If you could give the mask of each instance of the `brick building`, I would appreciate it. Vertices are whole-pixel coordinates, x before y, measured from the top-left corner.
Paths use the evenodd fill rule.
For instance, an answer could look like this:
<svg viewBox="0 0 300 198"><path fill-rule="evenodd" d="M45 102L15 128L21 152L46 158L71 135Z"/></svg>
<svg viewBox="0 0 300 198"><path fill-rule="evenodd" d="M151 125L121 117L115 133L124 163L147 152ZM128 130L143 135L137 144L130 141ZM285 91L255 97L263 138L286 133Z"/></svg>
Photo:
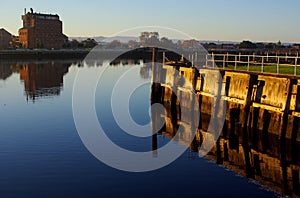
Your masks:
<svg viewBox="0 0 300 198"><path fill-rule="evenodd" d="M10 43L12 40L12 36L9 32L2 28L0 30L0 49L5 49L9 48Z"/></svg>
<svg viewBox="0 0 300 198"><path fill-rule="evenodd" d="M23 48L46 48L50 49L53 48L58 49L63 47L63 45L67 43L68 37L63 34L62 29L62 22L60 20L58 15L46 14L34 13L32 9L30 10L32 11L22 15L23 27L19 31L19 40Z"/></svg>

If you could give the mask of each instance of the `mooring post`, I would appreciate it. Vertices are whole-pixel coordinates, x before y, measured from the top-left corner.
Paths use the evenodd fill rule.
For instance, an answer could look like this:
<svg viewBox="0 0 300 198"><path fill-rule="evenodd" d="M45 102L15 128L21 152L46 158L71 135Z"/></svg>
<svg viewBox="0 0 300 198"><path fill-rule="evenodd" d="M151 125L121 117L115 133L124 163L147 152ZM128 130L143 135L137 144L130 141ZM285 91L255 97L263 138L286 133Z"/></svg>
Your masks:
<svg viewBox="0 0 300 198"><path fill-rule="evenodd" d="M160 97L161 99L161 83L160 85L161 79L161 72L162 66L158 64L156 64L156 51L154 47L152 49L152 90L151 96L152 104L159 100ZM153 92L153 90L154 90L156 91Z"/></svg>
<svg viewBox="0 0 300 198"><path fill-rule="evenodd" d="M151 58L152 63L152 67L154 67L155 63L155 49L153 46L152 51L152 60Z"/></svg>

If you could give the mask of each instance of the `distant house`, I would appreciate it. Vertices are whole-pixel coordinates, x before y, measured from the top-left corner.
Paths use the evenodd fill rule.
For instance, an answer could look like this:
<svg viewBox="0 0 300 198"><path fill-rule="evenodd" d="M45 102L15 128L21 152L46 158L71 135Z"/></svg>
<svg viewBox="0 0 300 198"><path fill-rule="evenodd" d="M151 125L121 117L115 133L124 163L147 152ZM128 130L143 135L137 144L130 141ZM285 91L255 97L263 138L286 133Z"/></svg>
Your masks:
<svg viewBox="0 0 300 198"><path fill-rule="evenodd" d="M2 28L0 30L0 49L5 49L9 48L10 44L10 43L12 40L12 34L10 33L6 30Z"/></svg>

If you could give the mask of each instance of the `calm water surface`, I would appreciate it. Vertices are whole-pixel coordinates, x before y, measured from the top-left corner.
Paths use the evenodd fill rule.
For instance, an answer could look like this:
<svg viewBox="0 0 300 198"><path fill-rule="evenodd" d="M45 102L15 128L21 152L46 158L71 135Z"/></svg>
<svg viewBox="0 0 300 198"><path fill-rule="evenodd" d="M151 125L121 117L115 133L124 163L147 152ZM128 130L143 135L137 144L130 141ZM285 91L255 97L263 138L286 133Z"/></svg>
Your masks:
<svg viewBox="0 0 300 198"><path fill-rule="evenodd" d="M84 146L76 130L72 113L72 92L73 84L77 71L95 69L95 67L81 66L67 62L52 62L32 63L4 63L0 65L0 197L7 197L157 197L165 196L170 197L185 197L190 196L199 197L216 196L249 197L272 197L277 196L274 192L254 181L243 177L237 173L215 163L209 159L199 157L188 149L181 157L166 167L155 171L143 173L128 173L111 168L96 159ZM111 89L113 83L109 75L121 75L130 65L124 66L119 65L110 67L102 83L103 86L99 86L96 95L97 116L101 119L108 136L117 144L125 148L136 151L150 151L152 143L151 138L134 138L125 133L118 127L113 118L109 107ZM130 109L132 117L137 123L145 124L150 121L149 111L150 99L150 86L145 85L136 90L130 101ZM169 141L167 137L158 135L158 145L160 146ZM137 72L136 78L144 82L148 76Z"/></svg>

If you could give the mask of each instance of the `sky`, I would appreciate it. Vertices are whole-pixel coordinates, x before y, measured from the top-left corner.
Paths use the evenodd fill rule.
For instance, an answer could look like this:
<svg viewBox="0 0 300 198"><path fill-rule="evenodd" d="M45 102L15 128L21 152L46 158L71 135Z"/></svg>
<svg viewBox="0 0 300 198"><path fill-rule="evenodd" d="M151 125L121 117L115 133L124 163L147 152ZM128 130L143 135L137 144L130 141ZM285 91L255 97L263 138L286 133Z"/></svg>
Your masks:
<svg viewBox="0 0 300 198"><path fill-rule="evenodd" d="M28 12L31 7L37 12L59 14L63 24L64 33L69 37L110 36L124 30L140 26L158 26L175 29L185 33L196 39L201 40L240 41L245 40L271 42L275 42L280 41L284 43L300 43L300 25L299 21L300 17L300 1L296 0L287 0L283 1L271 0L165 0L80 0L50 0L3 0L0 4L0 27L4 28L16 35L19 29L22 25L21 17L26 7Z"/></svg>

